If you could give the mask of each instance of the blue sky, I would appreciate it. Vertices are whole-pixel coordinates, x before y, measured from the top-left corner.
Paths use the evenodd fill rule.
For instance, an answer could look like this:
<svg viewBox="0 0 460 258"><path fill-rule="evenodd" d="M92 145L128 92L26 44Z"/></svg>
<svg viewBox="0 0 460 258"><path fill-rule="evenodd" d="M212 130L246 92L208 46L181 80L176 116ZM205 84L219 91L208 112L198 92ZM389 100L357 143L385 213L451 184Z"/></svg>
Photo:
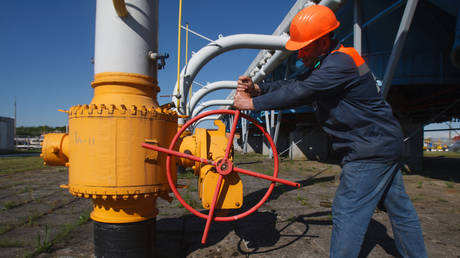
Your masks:
<svg viewBox="0 0 460 258"><path fill-rule="evenodd" d="M67 109L74 105L90 103L93 93L90 83L93 79L93 66L90 60L94 55L95 0L48 0L44 1L24 0L16 0L2 2L2 14L0 18L0 83L1 87L0 102L0 116L14 117L14 98L17 103L17 126L30 126L45 125L58 126L67 124L67 115L56 110ZM278 1L274 0L240 1L183 0L182 24L189 23L190 28L211 39L217 39L219 34L226 35L245 33L270 34L273 32L296 0ZM159 71L158 78L161 91L159 95L169 95L176 80L177 64L177 31L179 0L160 1L159 20L159 53L169 53L170 57L167 61L166 69ZM198 75L195 80L203 83L221 80L234 80L245 71L258 52L254 50L236 50L219 56L206 65ZM196 52L209 42L189 33L189 59L191 51ZM212 94L208 98L221 98L227 95L228 91ZM181 55L185 57L185 31L182 31L183 46ZM160 103L170 102L170 98L157 97ZM200 86L194 85L194 91Z"/></svg>
<svg viewBox="0 0 460 258"><path fill-rule="evenodd" d="M14 117L14 98L17 103L17 126L35 126L40 125L61 126L67 124L67 115L56 110L67 109L74 105L90 103L93 93L90 83L93 79L93 66L90 60L94 55L95 0L48 0L44 1L24 0L2 1L3 12L0 18L0 90L0 116ZM272 34L296 0L285 0L219 1L203 0L197 1L183 0L182 24L189 23L190 28L212 39L217 39L220 33L225 36L242 33ZM157 99L162 105L171 99L159 96L171 94L176 79L177 65L177 29L179 0L164 0L160 2L159 19L159 53L169 53L170 57L167 61L166 69L159 71L158 78L161 91ZM207 64L196 77L196 81L203 83L221 80L234 80L245 71L258 52L254 50L235 50L217 57ZM192 51L196 52L209 42L189 33L189 58ZM229 91L222 91L209 95L205 100L225 97ZM433 124L426 129L447 128L447 124ZM185 57L185 31L182 32L182 57ZM430 133L432 137L445 136L448 132ZM194 84L194 92L200 87ZM453 126L460 127L458 122Z"/></svg>

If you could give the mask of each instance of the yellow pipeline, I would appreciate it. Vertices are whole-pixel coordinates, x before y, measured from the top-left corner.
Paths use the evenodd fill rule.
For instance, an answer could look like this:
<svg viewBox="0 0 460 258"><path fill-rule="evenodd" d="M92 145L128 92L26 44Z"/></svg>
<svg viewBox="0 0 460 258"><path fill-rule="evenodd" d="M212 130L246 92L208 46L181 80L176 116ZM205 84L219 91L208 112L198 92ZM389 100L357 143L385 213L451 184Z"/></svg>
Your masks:
<svg viewBox="0 0 460 258"><path fill-rule="evenodd" d="M126 17L128 13L127 8L126 10L126 5L124 0L113 0L113 4L117 14L120 17Z"/></svg>
<svg viewBox="0 0 460 258"><path fill-rule="evenodd" d="M178 49L177 68L177 95L181 94L180 93L180 63L181 37L181 23L182 5L182 0L179 0L179 9L178 28ZM177 106L176 104L177 110L179 110L180 100L180 98L177 98Z"/></svg>

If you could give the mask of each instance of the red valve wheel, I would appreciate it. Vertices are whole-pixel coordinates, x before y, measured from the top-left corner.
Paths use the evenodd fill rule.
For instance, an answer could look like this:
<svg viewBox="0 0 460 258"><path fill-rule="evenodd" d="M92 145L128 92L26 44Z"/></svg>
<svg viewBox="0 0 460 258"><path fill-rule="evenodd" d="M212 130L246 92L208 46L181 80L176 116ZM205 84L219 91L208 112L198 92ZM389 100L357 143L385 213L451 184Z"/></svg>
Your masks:
<svg viewBox="0 0 460 258"><path fill-rule="evenodd" d="M177 132L168 149L143 143L143 147L167 153L168 155L166 161L167 176L168 182L172 191L180 203L193 214L199 217L207 220L203 236L202 243L205 243L209 228L212 220L217 221L234 221L246 217L258 209L268 198L272 192L277 182L300 188L300 184L283 179L277 178L278 174L279 162L276 147L272 139L262 126L249 116L241 113L240 110L213 110L201 114L191 119ZM204 117L217 114L221 114L234 115L234 118L224 158L217 161L214 161L175 151L173 149L177 141L182 134L188 127ZM187 203L178 192L171 175L171 155L186 158L195 161L215 166L219 175L208 216L196 210ZM238 120L240 116L245 119L253 123L264 135L267 139L273 151L274 163L274 169L273 176L269 176L236 167L232 163L228 158L231 150ZM214 217L214 212L222 182L223 177L231 172L235 172L253 176L268 180L272 182L269 187L266 193L258 203L248 210L242 213L236 215L224 217Z"/></svg>

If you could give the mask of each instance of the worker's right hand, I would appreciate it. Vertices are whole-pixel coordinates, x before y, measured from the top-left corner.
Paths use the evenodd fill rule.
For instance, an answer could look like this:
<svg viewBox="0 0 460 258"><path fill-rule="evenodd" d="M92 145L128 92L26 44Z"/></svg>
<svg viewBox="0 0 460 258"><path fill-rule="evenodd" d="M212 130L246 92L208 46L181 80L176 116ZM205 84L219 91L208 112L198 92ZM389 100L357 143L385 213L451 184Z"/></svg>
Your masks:
<svg viewBox="0 0 460 258"><path fill-rule="evenodd" d="M251 97L257 96L260 95L261 89L260 91L260 87L256 84L254 84L250 76L241 76L238 78L237 85L237 90L238 92L242 92L249 93Z"/></svg>

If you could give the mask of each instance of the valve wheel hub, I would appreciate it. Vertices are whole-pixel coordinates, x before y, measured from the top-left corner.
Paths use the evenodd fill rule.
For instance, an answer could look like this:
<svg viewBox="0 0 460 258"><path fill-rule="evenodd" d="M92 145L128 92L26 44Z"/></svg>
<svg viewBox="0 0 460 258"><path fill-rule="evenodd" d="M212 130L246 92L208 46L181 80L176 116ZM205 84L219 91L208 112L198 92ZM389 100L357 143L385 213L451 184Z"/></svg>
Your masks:
<svg viewBox="0 0 460 258"><path fill-rule="evenodd" d="M221 159L217 161L216 165L216 169L219 174L223 176L227 175L233 171L233 165L231 161L227 159Z"/></svg>

